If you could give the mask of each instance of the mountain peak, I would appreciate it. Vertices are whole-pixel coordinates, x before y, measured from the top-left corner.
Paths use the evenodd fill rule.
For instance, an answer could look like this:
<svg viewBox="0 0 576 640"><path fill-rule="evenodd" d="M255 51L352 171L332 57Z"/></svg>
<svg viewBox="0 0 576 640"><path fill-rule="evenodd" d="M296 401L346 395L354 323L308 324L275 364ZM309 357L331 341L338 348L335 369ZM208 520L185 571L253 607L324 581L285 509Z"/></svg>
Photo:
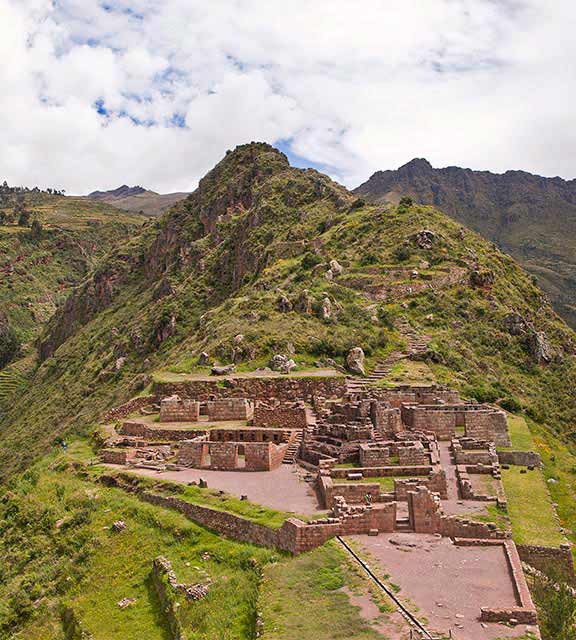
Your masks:
<svg viewBox="0 0 576 640"><path fill-rule="evenodd" d="M424 158L415 158L410 161L399 168L398 171L402 172L419 173L430 172L428 171L433 170L433 168L430 162Z"/></svg>
<svg viewBox="0 0 576 640"><path fill-rule="evenodd" d="M97 190L89 194L88 197L94 199L117 198L123 198L137 195L148 192L141 185L130 187L124 183L123 185L113 190L101 191Z"/></svg>

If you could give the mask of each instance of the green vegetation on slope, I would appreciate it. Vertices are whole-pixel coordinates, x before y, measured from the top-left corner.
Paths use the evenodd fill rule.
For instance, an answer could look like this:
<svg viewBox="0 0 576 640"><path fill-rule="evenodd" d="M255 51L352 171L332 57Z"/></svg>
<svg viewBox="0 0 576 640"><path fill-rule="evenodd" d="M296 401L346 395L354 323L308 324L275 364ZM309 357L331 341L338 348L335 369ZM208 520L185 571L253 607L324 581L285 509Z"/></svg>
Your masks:
<svg viewBox="0 0 576 640"><path fill-rule="evenodd" d="M16 332L21 342L29 342L38 336L43 326L75 286L97 265L98 261L116 244L127 239L142 223L142 218L119 210L105 204L86 201L84 199L30 192L23 195L24 206L32 211L33 218L42 224L42 231L35 234L30 228L13 225L0 225L0 308L6 315L10 325ZM0 216L12 210L10 203L0 204Z"/></svg>
<svg viewBox="0 0 576 640"><path fill-rule="evenodd" d="M371 626L370 622L359 617L357 608L352 606L345 589L360 594L367 592L366 584L347 562L342 550L333 543L329 543L325 546L291 560L289 564L281 563L270 565L265 569L259 605L262 611L263 620L262 637L268 640L331 640L335 638L375 639L384 637ZM392 608L392 604L380 594L373 596L381 613L371 622L375 624L385 622Z"/></svg>
<svg viewBox="0 0 576 640"><path fill-rule="evenodd" d="M519 544L530 544L548 546L557 546L566 542L566 538L561 532L559 523L542 473L537 469L527 471L520 467L513 466L508 469L502 469L502 479L508 502L509 515L512 523L512 529L514 540Z"/></svg>
<svg viewBox="0 0 576 640"><path fill-rule="evenodd" d="M187 601L182 595L174 592L178 618L187 638L199 640L237 640L254 638L262 606L265 629L297 624L301 637L314 637L317 619L303 620L294 607L291 621L286 622L285 613L271 602L281 592L283 605L297 607L304 591L286 591L287 586L311 583L309 594L320 605L331 602L342 617L344 628L365 633L357 637L374 638L381 636L371 632L345 594L336 590L345 587L354 592L368 589L359 578L348 571L342 552L329 545L295 560L270 550L225 540L190 522L183 515L139 501L136 496L94 482L99 473L72 472L68 455L49 459L29 470L0 498L0 533L3 548L0 560L0 639L68 638L64 630L70 615L93 640L165 640L170 637L167 617L158 599L151 576L152 562L159 554L169 559L181 584L209 584L209 594L201 601ZM122 519L127 528L119 533L112 530L112 523ZM319 575L306 575L311 566L321 567ZM125 609L118 605L123 599L134 599ZM261 583L266 571L265 590L261 596Z"/></svg>

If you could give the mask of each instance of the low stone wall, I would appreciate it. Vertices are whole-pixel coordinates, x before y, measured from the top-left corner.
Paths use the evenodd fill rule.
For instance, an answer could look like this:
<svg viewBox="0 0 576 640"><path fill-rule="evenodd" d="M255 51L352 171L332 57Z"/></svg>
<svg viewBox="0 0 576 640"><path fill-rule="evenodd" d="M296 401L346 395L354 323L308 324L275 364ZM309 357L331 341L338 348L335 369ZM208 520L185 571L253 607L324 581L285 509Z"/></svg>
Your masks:
<svg viewBox="0 0 576 640"><path fill-rule="evenodd" d="M394 495L396 500L404 502L408 500L408 492L415 491L418 486L425 486L429 491L440 494L441 499L448 499L447 484L446 475L443 469L439 468L431 473L428 477L418 478L395 479L394 484Z"/></svg>
<svg viewBox="0 0 576 640"><path fill-rule="evenodd" d="M333 508L336 496L342 496L347 503L358 504L365 504L366 499L366 495L370 495L370 499L372 503L378 502L380 496L381 488L379 483L363 483L335 484L329 476L321 474L318 478L318 484L321 496L323 500L325 508L329 509Z"/></svg>
<svg viewBox="0 0 576 640"><path fill-rule="evenodd" d="M459 538L494 539L505 539L510 537L508 532L500 531L493 523L482 523L464 519L454 516L448 516L443 514L439 496L420 485L415 491L408 493L409 522L414 532L431 534L438 533L444 537Z"/></svg>
<svg viewBox="0 0 576 640"><path fill-rule="evenodd" d="M100 459L103 463L124 465L126 464L135 457L135 451L125 448L116 448L118 449L109 448L101 450L100 455Z"/></svg>
<svg viewBox="0 0 576 640"><path fill-rule="evenodd" d="M152 582L160 602L162 610L167 619L170 630L171 636L174 640L185 640L185 635L177 613L178 608L178 604L174 596L172 587L170 583L171 564L161 556L154 560L152 570Z"/></svg>
<svg viewBox="0 0 576 640"><path fill-rule="evenodd" d="M155 382L153 388L155 394L159 397L177 394L182 397L205 401L215 398L224 398L235 397L270 402L274 397L285 401L312 400L314 396L322 396L326 398L339 398L345 395L347 391L345 376L310 376L310 377L244 378L204 380L193 380L172 383L164 382Z"/></svg>
<svg viewBox="0 0 576 640"><path fill-rule="evenodd" d="M559 578L562 578L571 584L576 584L576 579L573 558L570 545L566 544L557 547L547 547L531 545L517 545L518 552L521 560L545 574L557 573Z"/></svg>
<svg viewBox="0 0 576 640"><path fill-rule="evenodd" d="M338 517L314 521L309 523L293 518L287 519L279 529L272 529L234 514L187 502L175 496L164 496L152 493L126 483L115 476L106 474L100 477L100 481L107 486L116 487L137 495L139 499L157 506L177 511L198 524L227 538L296 554L314 549L335 536L367 533L371 530L393 532L396 519L396 503L381 505L376 509L369 507L343 507Z"/></svg>
<svg viewBox="0 0 576 640"><path fill-rule="evenodd" d="M511 623L533 625L537 624L537 613L530 594L522 568L519 553L516 546L512 540L467 540L455 538L454 543L459 546L490 546L501 545L505 555L518 606L505 608L495 608L481 607L480 621L496 623Z"/></svg>
<svg viewBox="0 0 576 640"><path fill-rule="evenodd" d="M362 473L363 477L399 477L403 476L408 477L421 477L429 476L435 468L429 465L410 466L390 465L392 466L374 467L366 467L332 468L331 475L334 478L343 479L347 478L348 473L353 472Z"/></svg>
<svg viewBox="0 0 576 640"><path fill-rule="evenodd" d="M365 467L388 466L390 463L390 449L386 444L370 443L362 443L359 447L359 457L361 466Z"/></svg>
<svg viewBox="0 0 576 640"><path fill-rule="evenodd" d="M103 417L103 423L111 422L122 419L139 410L143 407L159 402L158 401L159 396L155 394L153 395L141 396L133 398L127 402L117 407L110 409Z"/></svg>
<svg viewBox="0 0 576 640"><path fill-rule="evenodd" d="M532 466L540 468L542 465L541 458L539 454L533 451L497 451L497 454L500 464L516 465L521 466Z"/></svg>
<svg viewBox="0 0 576 640"><path fill-rule="evenodd" d="M271 405L264 403L258 403L254 409L252 425L256 427L269 427L295 429L305 429L308 425L308 419L306 408L304 403L286 403L275 405Z"/></svg>
<svg viewBox="0 0 576 640"><path fill-rule="evenodd" d="M400 408L403 403L434 404L440 403L455 404L461 402L459 394L457 391L444 387L434 385L428 386L419 386L415 387L407 385L402 385L384 390L379 394L381 398L389 402L392 407Z"/></svg>
<svg viewBox="0 0 576 640"><path fill-rule="evenodd" d="M163 429L135 420L133 421L124 421L119 431L123 435L140 437L147 440L174 441L180 441L187 440L195 436L201 436L206 434L207 430L190 428L186 429Z"/></svg>

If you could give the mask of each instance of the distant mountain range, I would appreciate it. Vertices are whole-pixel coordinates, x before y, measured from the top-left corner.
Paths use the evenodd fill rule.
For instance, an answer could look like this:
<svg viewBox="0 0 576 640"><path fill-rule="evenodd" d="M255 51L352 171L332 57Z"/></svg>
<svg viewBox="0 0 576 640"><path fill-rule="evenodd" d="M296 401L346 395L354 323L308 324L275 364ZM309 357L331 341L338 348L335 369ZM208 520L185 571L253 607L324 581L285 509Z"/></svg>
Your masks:
<svg viewBox="0 0 576 640"><path fill-rule="evenodd" d="M103 201L113 205L118 208L129 211L149 216L156 216L161 214L161 213L189 195L187 192L181 192L166 194L159 194L153 191L145 189L140 186L129 187L125 184L113 190L105 191L95 191L86 196L87 199Z"/></svg>
<svg viewBox="0 0 576 640"><path fill-rule="evenodd" d="M426 159L415 159L396 170L379 171L354 191L369 202L398 202L402 195L410 195L416 202L432 205L496 243L520 262L528 271L537 276L540 285L550 297L556 309L572 327L576 327L576 180L567 181L560 178L546 178L521 171L508 171L502 174L452 167L436 169Z"/></svg>

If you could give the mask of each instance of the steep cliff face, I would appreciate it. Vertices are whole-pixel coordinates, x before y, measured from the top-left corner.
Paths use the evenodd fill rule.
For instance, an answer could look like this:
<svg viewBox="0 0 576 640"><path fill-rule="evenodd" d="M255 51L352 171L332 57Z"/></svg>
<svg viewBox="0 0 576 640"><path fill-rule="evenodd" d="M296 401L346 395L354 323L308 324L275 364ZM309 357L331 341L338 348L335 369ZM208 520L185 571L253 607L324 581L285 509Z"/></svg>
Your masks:
<svg viewBox="0 0 576 640"><path fill-rule="evenodd" d="M494 241L521 262L525 268L538 277L541 286L550 297L559 313L574 327L576 322L576 180L566 181L560 178L545 178L520 171L509 171L502 174L451 167L436 169L425 159L415 159L397 170L379 171L354 191L371 202L397 202L403 194L410 195L418 202L435 206L460 222Z"/></svg>

